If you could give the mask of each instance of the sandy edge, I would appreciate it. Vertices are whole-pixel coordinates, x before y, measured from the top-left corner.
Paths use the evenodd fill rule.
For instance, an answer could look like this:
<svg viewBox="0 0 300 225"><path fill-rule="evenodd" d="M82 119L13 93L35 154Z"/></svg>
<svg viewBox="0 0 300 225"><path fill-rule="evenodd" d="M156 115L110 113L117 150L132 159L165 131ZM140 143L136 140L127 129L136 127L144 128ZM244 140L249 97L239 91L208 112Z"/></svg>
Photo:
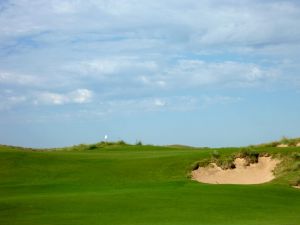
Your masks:
<svg viewBox="0 0 300 225"><path fill-rule="evenodd" d="M270 158L272 157L259 157L258 163L251 164L248 166L246 166L246 160L242 158L235 159L234 163L237 167L234 169L230 169L224 170L216 165L212 163L207 167L200 167L196 170L192 171L192 179L203 183L218 184L259 184L269 182L275 178L273 171L280 161L281 160L275 159Z"/></svg>

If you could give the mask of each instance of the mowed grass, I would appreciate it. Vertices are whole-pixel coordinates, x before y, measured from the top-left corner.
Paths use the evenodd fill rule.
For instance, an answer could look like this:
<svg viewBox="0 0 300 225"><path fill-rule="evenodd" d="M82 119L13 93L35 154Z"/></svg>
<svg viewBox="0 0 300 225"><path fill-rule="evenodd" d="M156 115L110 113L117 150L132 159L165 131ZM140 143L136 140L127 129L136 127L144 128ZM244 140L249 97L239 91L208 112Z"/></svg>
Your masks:
<svg viewBox="0 0 300 225"><path fill-rule="evenodd" d="M300 190L289 187L284 177L280 177L270 183L259 185L215 185L203 184L193 181L187 176L194 162L211 156L212 149L174 148L146 146L116 146L86 151L34 151L13 149L10 147L0 146L0 225L7 225L51 225L92 225L96 224L107 225L272 225L300 225ZM300 152L299 147L281 149L275 148L260 148L256 150L273 153L284 151L286 155L292 152ZM217 149L221 154L228 155L240 149Z"/></svg>

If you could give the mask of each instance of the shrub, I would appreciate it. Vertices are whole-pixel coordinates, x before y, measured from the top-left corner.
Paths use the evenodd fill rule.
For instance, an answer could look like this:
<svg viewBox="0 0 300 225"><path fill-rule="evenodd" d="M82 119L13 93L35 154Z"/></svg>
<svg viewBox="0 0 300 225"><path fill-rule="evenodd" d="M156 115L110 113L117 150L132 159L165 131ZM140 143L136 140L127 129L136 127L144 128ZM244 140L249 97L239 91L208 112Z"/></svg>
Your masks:
<svg viewBox="0 0 300 225"><path fill-rule="evenodd" d="M300 162L297 162L293 164L291 168L292 171L296 171L300 170Z"/></svg>
<svg viewBox="0 0 300 225"><path fill-rule="evenodd" d="M296 152L292 154L292 158L296 160L300 160L300 153Z"/></svg>
<svg viewBox="0 0 300 225"><path fill-rule="evenodd" d="M205 167L209 165L211 163L209 159L204 159L198 162L200 168L201 167Z"/></svg>
<svg viewBox="0 0 300 225"><path fill-rule="evenodd" d="M246 160L246 164L248 165L250 164L257 163L258 161L258 159L260 155L258 152L251 150L253 149L245 148L247 149L243 149L240 153L239 151L235 156L235 158L244 158ZM262 152L261 154L263 154Z"/></svg>
<svg viewBox="0 0 300 225"><path fill-rule="evenodd" d="M271 156L270 153L264 152L258 154L260 155L258 156L263 157L270 157Z"/></svg>
<svg viewBox="0 0 300 225"><path fill-rule="evenodd" d="M300 177L296 178L291 181L290 180L290 185L295 186L300 186L300 178L298 178Z"/></svg>
<svg viewBox="0 0 300 225"><path fill-rule="evenodd" d="M118 145L126 145L128 143L124 142L126 141L120 140L115 143Z"/></svg>
<svg viewBox="0 0 300 225"><path fill-rule="evenodd" d="M87 149L88 149L89 146L86 144L78 144L80 145L75 145L71 147L67 148L70 150L77 151L83 151Z"/></svg>
<svg viewBox="0 0 300 225"><path fill-rule="evenodd" d="M219 159L220 157L220 153L218 151L214 150L211 154L211 157L214 159Z"/></svg>
<svg viewBox="0 0 300 225"><path fill-rule="evenodd" d="M105 142L106 145L110 146L111 145L115 145L115 143L113 142Z"/></svg>
<svg viewBox="0 0 300 225"><path fill-rule="evenodd" d="M191 169L192 171L196 170L200 167L199 162L196 162L191 165Z"/></svg>
<svg viewBox="0 0 300 225"><path fill-rule="evenodd" d="M97 145L95 144L93 144L89 146L88 149L88 150L92 150L97 149Z"/></svg>
<svg viewBox="0 0 300 225"><path fill-rule="evenodd" d="M210 160L206 159L202 159L204 160L198 161L196 162L191 165L191 170L193 170L191 171L196 170L200 167L205 167L209 165L210 164Z"/></svg>
<svg viewBox="0 0 300 225"><path fill-rule="evenodd" d="M267 146L265 147L277 147L279 144L279 142L275 141L276 142L272 142Z"/></svg>
<svg viewBox="0 0 300 225"><path fill-rule="evenodd" d="M286 145L290 144L291 140L284 136L283 136L280 141L280 143L284 144L288 144Z"/></svg>
<svg viewBox="0 0 300 225"><path fill-rule="evenodd" d="M141 141L137 141L136 144L138 146L142 146L143 145Z"/></svg>
<svg viewBox="0 0 300 225"><path fill-rule="evenodd" d="M225 170L228 169L232 169L236 168L235 163L234 165L234 160L230 158L226 158L228 159L220 160L217 162L217 166L218 166Z"/></svg>

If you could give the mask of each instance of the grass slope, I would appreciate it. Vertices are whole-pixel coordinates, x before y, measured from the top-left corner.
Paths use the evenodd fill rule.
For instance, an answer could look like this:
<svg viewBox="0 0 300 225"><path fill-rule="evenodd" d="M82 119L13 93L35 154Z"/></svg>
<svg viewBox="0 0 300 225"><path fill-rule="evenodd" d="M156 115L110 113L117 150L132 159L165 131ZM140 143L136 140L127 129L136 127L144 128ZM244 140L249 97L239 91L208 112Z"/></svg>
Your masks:
<svg viewBox="0 0 300 225"><path fill-rule="evenodd" d="M300 225L300 190L292 188L288 185L288 179L299 174L299 170L288 169L284 168L279 171L279 178L270 183L261 185L211 185L198 183L189 179L187 174L193 164L201 159L210 158L213 150L207 149L120 145L84 147L85 151L80 151L80 147L61 149L57 151L38 151L26 150L4 146L0 146L0 225L70 225L92 225L96 224L105 225L272 225ZM273 154L280 153L286 156L300 153L299 147L281 149L275 148L257 148L256 150ZM229 155L241 149L217 149L221 155Z"/></svg>

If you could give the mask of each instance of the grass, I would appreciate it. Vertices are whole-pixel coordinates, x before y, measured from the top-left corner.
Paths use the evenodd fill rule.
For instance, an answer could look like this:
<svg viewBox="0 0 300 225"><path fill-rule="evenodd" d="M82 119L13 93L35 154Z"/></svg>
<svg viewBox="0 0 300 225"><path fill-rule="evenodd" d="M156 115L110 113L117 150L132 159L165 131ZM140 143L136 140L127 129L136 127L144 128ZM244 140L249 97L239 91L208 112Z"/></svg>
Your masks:
<svg viewBox="0 0 300 225"><path fill-rule="evenodd" d="M276 147L280 145L285 145L290 147L294 147L298 145L296 144L300 144L300 138L292 138L282 137L281 140L277 141L270 142L268 143L264 143L257 146L262 147Z"/></svg>
<svg viewBox="0 0 300 225"><path fill-rule="evenodd" d="M82 145L48 151L40 151L7 146L0 146L0 225L87 225L219 225L299 225L300 217L300 190L291 188L291 182L298 182L300 148L292 147L283 149L266 147L259 147L248 149L228 148L220 149L200 149L181 146L171 147L164 147L140 145L131 145L120 143L99 143L92 145ZM239 154L247 154L249 158L253 157L253 152L260 154L266 153L282 158L283 162L276 171L278 178L270 183L259 185L215 185L203 184L190 180L187 175L198 162L208 163L212 160L219 159L221 163Z"/></svg>

